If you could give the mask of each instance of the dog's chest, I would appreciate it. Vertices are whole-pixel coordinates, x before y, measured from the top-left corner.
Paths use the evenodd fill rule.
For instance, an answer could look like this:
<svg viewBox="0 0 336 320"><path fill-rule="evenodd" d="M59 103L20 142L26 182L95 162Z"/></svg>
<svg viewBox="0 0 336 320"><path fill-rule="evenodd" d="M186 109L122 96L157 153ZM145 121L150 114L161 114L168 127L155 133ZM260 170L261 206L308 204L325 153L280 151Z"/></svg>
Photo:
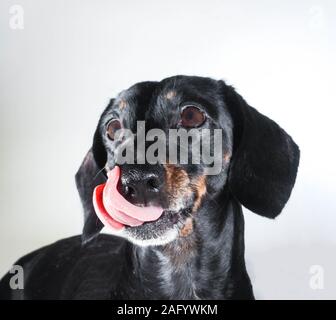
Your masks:
<svg viewBox="0 0 336 320"><path fill-rule="evenodd" d="M176 264L160 252L157 252L157 256L159 261L158 266L158 272L159 286L163 294L169 299L199 299L197 292L198 289L195 277L194 267L191 261L185 261L184 263Z"/></svg>

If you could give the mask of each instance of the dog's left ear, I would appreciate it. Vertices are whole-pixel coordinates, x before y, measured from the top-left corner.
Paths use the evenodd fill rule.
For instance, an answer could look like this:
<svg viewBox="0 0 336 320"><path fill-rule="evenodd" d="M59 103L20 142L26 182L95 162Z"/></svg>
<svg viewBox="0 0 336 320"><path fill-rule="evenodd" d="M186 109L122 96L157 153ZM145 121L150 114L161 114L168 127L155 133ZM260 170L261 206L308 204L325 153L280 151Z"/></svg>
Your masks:
<svg viewBox="0 0 336 320"><path fill-rule="evenodd" d="M273 121L260 113L246 103L244 99L235 91L233 87L228 86L221 82L223 90L224 99L233 120L234 129L234 142L233 155L231 161L228 183L230 189L232 193L240 203L250 210L260 215L271 218L275 218L282 210L289 198L296 179L297 171L299 163L300 153L299 148L288 134Z"/></svg>

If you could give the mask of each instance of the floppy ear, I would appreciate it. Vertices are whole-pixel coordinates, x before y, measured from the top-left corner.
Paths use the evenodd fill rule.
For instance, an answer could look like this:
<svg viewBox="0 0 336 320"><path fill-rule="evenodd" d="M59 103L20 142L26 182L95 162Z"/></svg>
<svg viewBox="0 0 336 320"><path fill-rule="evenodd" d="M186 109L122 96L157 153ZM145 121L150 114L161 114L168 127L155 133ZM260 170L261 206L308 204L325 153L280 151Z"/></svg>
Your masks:
<svg viewBox="0 0 336 320"><path fill-rule="evenodd" d="M84 225L82 233L82 240L84 243L89 241L99 234L99 233L103 227L103 225L96 215L93 205L93 194L94 190L97 185L105 183L107 179L104 169L107 159L107 154L102 139L99 125L102 118L109 109L115 100L111 98L110 102L104 111L100 118L94 135L92 147L88 152L75 176L76 185L80 196L84 212Z"/></svg>
<svg viewBox="0 0 336 320"><path fill-rule="evenodd" d="M104 183L106 179L105 175L101 171L101 170L97 165L93 155L92 149L90 149L86 155L80 167L75 176L76 185L79 193L83 208L84 214L84 225L82 233L82 240L84 243L89 241L99 234L103 226L102 222L98 218L96 214L94 209L92 200L94 188L98 185Z"/></svg>
<svg viewBox="0 0 336 320"><path fill-rule="evenodd" d="M233 119L234 129L234 146L233 155L231 162L228 183L230 189L232 193L241 204L250 210L260 215L271 218L275 218L282 210L289 198L296 178L300 155L299 148L288 134L273 121L260 113L246 103L242 97L236 92L233 87L227 86L223 82L224 94L224 100Z"/></svg>

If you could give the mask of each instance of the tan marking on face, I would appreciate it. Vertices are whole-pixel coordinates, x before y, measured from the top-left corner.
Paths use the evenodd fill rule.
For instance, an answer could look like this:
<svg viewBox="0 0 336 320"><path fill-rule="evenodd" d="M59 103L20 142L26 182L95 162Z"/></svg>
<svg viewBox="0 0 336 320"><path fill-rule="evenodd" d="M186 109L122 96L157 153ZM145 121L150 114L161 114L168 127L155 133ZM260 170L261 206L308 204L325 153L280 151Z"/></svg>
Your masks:
<svg viewBox="0 0 336 320"><path fill-rule="evenodd" d="M121 99L119 103L119 109L120 111L124 109L126 107L127 103L125 99Z"/></svg>
<svg viewBox="0 0 336 320"><path fill-rule="evenodd" d="M194 192L196 193L196 196L193 208L192 209L193 212L197 211L199 208L200 207L203 196L206 194L206 178L203 174L202 176L200 176L192 183Z"/></svg>
<svg viewBox="0 0 336 320"><path fill-rule="evenodd" d="M182 237L186 237L190 235L193 231L193 219L190 217L188 217L185 222L184 226L183 227L180 231L180 236Z"/></svg>
<svg viewBox="0 0 336 320"><path fill-rule="evenodd" d="M177 91L172 90L168 91L165 95L166 99L171 100L176 97L176 92Z"/></svg>
<svg viewBox="0 0 336 320"><path fill-rule="evenodd" d="M177 200L183 198L184 195L190 194L191 191L189 187L190 180L186 171L181 168L174 165L169 164L165 164L164 166L166 173L166 189L170 199L173 202L177 202Z"/></svg>

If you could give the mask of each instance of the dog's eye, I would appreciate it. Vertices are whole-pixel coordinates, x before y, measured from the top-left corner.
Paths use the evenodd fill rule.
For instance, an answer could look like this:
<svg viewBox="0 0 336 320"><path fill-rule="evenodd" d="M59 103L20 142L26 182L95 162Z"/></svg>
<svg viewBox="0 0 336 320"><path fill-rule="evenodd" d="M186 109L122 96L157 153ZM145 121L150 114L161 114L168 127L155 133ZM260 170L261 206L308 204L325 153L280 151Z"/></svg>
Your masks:
<svg viewBox="0 0 336 320"><path fill-rule="evenodd" d="M110 140L114 140L115 139L115 135L118 130L121 129L121 124L119 120L114 119L109 122L107 128L107 133L108 137Z"/></svg>
<svg viewBox="0 0 336 320"><path fill-rule="evenodd" d="M205 114L198 108L194 106L190 105L192 106L186 106L183 110L181 114L181 125L186 128L193 128L198 127L203 124L206 118Z"/></svg>

